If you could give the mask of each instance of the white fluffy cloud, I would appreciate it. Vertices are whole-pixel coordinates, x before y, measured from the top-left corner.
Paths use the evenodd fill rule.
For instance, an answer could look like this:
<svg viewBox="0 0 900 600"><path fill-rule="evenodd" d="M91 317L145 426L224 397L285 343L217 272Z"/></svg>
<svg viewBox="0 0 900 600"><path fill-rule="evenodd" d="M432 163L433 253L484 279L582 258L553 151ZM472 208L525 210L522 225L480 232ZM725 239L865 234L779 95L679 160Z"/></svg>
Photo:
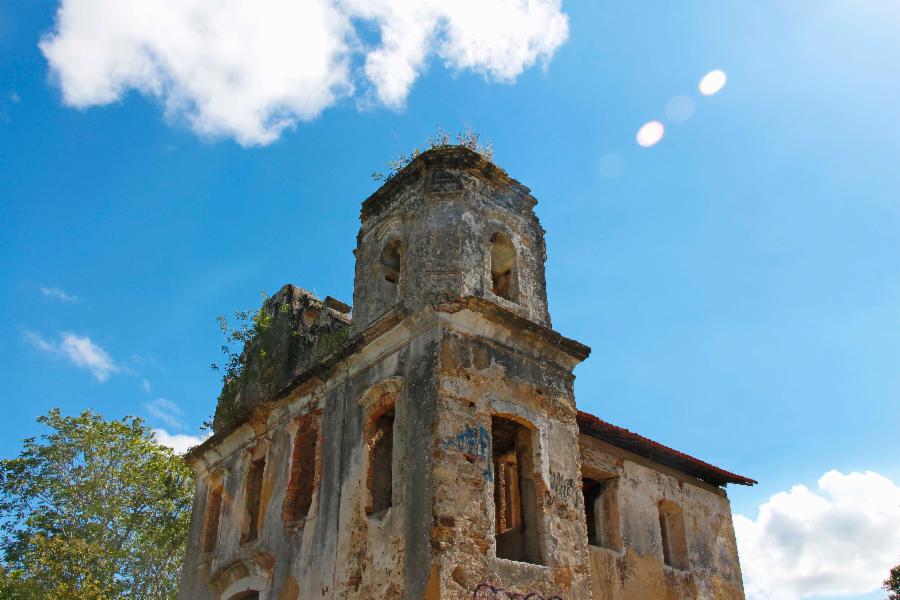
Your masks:
<svg viewBox="0 0 900 600"><path fill-rule="evenodd" d="M184 414L182 410L176 403L164 398L158 398L150 402L143 405L150 415L173 428L183 428L183 424L181 418Z"/></svg>
<svg viewBox="0 0 900 600"><path fill-rule="evenodd" d="M80 368L90 371L99 382L104 382L113 374L120 372L121 368L104 349L95 343L88 336L80 336L70 332L60 332L58 342L49 341L31 331L25 333L26 340L40 350L65 359Z"/></svg>
<svg viewBox="0 0 900 600"><path fill-rule="evenodd" d="M746 589L749 598L771 600L796 600L804 597L861 594L876 591L887 576L889 569L900 561L900 488L882 475L872 472L843 474L832 469L818 480L819 494L802 485L793 486L790 491L776 494L760 507L756 521L736 514L735 526Z"/></svg>
<svg viewBox="0 0 900 600"><path fill-rule="evenodd" d="M452 70L473 70L498 81L511 81L538 61L547 61L568 37L568 20L557 0L213 0L60 0L55 26L39 43L68 105L83 107L112 103L132 89L161 99L170 118L185 119L201 136L231 136L244 145L268 144L299 121L313 119L341 98L373 94L379 103L392 107L402 107L413 83L426 67L429 56L437 56ZM379 39L371 42L362 31L377 30Z"/></svg>
<svg viewBox="0 0 900 600"><path fill-rule="evenodd" d="M178 454L183 454L193 447L203 442L208 436L195 436L183 434L171 434L163 429L154 429L153 432L158 444L172 448Z"/></svg>
<svg viewBox="0 0 900 600"><path fill-rule="evenodd" d="M78 302L78 296L71 294L60 288L56 287L46 287L42 286L40 289L41 293L46 297L66 302Z"/></svg>

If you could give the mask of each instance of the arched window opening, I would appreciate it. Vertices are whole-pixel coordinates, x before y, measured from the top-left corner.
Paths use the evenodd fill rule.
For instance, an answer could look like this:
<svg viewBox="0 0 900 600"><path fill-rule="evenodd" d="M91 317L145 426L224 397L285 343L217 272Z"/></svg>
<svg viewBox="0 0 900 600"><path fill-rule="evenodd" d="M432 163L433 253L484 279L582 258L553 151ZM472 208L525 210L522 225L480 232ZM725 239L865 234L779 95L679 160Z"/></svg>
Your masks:
<svg viewBox="0 0 900 600"><path fill-rule="evenodd" d="M659 505L659 518L664 559L665 564L680 569L687 569L689 565L687 544L683 513L680 507L669 501L661 501Z"/></svg>
<svg viewBox="0 0 900 600"><path fill-rule="evenodd" d="M204 519L202 541L202 552L209 553L214 551L217 543L218 533L223 496L223 484L218 481L212 481L208 492L205 510Z"/></svg>
<svg viewBox="0 0 900 600"><path fill-rule="evenodd" d="M242 529L241 543L246 543L257 539L260 527L261 515L263 508L261 499L266 460L264 453L262 456L251 461L248 470L245 491L245 506L244 525Z"/></svg>
<svg viewBox="0 0 900 600"><path fill-rule="evenodd" d="M619 511L617 494L618 486L618 477L583 477L582 486L589 544L617 551L622 549L622 539L619 521Z"/></svg>
<svg viewBox="0 0 900 600"><path fill-rule="evenodd" d="M391 406L374 419L371 429L372 433L368 444L370 454L369 459L367 486L369 494L369 503L365 510L370 514L379 514L392 506L393 481L394 408Z"/></svg>
<svg viewBox="0 0 900 600"><path fill-rule="evenodd" d="M399 285L401 265L401 242L398 240L394 240L387 243L383 250L381 258L381 264L384 280L396 286Z"/></svg>
<svg viewBox="0 0 900 600"><path fill-rule="evenodd" d="M493 452L496 553L499 558L541 564L540 539L538 529L538 508L534 478L535 470L532 441L532 432L515 421L495 415L492 419L492 446Z"/></svg>
<svg viewBox="0 0 900 600"><path fill-rule="evenodd" d="M490 260L492 287L493 294L514 302L517 302L516 259L516 250L510 238L503 233L497 232L491 237Z"/></svg>
<svg viewBox="0 0 900 600"><path fill-rule="evenodd" d="M232 597L230 600L260 600L259 592L254 590L249 590L251 591L242 592Z"/></svg>
<svg viewBox="0 0 900 600"><path fill-rule="evenodd" d="M316 414L307 414L297 420L297 430L294 441L288 487L282 509L282 516L284 523L294 523L306 518L311 505L313 493L316 486L316 476L318 429L316 425Z"/></svg>

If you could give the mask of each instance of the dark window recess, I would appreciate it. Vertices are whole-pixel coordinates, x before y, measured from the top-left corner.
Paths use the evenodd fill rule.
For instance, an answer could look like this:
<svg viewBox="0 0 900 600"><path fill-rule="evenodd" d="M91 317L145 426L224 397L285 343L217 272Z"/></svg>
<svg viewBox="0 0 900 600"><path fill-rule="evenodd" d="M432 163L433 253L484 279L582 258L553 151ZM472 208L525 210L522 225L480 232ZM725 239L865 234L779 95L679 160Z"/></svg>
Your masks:
<svg viewBox="0 0 900 600"><path fill-rule="evenodd" d="M247 476L245 500L245 527L243 528L242 543L257 540L260 523L261 505L261 497L265 467L265 457L251 461Z"/></svg>
<svg viewBox="0 0 900 600"><path fill-rule="evenodd" d="M537 501L534 477L535 469L533 460L532 431L510 419L494 416L492 420L492 438L494 478L495 528L497 557L541 565L540 539L537 525Z"/></svg>
<svg viewBox="0 0 900 600"><path fill-rule="evenodd" d="M659 518L662 541L664 560L667 565L680 569L685 569L689 568L687 545L683 514L682 509L670 501L664 501L659 504Z"/></svg>
<svg viewBox="0 0 900 600"><path fill-rule="evenodd" d="M500 232L493 234L490 240L490 263L492 286L493 293L498 296L514 302L517 302L516 257L516 250L510 238Z"/></svg>
<svg viewBox="0 0 900 600"><path fill-rule="evenodd" d="M210 490L207 497L207 502L205 512L202 542L202 551L208 553L214 551L217 543L218 532L221 510L223 494L223 487L221 483L216 483Z"/></svg>
<svg viewBox="0 0 900 600"><path fill-rule="evenodd" d="M381 265L385 280L392 284L399 285L401 265L401 242L397 239L386 244L382 253L381 260Z"/></svg>
<svg viewBox="0 0 900 600"><path fill-rule="evenodd" d="M393 478L393 439L394 411L391 409L378 417L374 423L373 434L369 442L370 452L368 479L368 488L371 501L366 511L370 513L381 513L392 506Z"/></svg>
<svg viewBox="0 0 900 600"><path fill-rule="evenodd" d="M622 549L622 539L619 521L619 511L617 497L618 478L612 477L601 479L596 479L585 477L582 481L582 485L589 544L618 551Z"/></svg>
<svg viewBox="0 0 900 600"><path fill-rule="evenodd" d="M313 492L316 486L316 454L318 438L318 433L315 424L315 415L309 414L299 419L293 447L290 473L288 485L282 509L282 518L287 523L296 522L307 517L311 505Z"/></svg>

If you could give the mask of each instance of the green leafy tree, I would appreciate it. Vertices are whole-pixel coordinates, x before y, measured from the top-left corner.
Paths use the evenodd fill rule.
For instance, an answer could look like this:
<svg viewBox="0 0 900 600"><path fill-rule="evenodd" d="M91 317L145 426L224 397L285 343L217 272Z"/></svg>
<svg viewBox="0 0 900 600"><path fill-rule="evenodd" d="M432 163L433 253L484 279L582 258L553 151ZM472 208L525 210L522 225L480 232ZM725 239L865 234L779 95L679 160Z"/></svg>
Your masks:
<svg viewBox="0 0 900 600"><path fill-rule="evenodd" d="M258 309L234 310L234 320L230 323L226 315L219 315L216 320L224 337L224 342L220 349L226 359L224 363L211 363L211 370L222 372L222 380L226 387L235 383L240 377L248 360L245 353L253 341L265 333L271 325L274 315L271 310L267 310L268 295L261 290L262 306ZM265 359L265 350L261 348L256 351L260 353L260 357ZM284 305L283 310L289 310L290 306Z"/></svg>
<svg viewBox="0 0 900 600"><path fill-rule="evenodd" d="M884 589L889 592L888 600L900 600L900 564L891 569L888 578L884 582Z"/></svg>
<svg viewBox="0 0 900 600"><path fill-rule="evenodd" d="M90 411L67 418L56 408L37 420L50 430L39 438L26 438L19 457L0 461L0 541L0 598L12 600L129 599L168 599L176 596L192 500L193 481L190 469L171 449L156 444L151 430L139 418L127 417L119 421L109 421Z"/></svg>

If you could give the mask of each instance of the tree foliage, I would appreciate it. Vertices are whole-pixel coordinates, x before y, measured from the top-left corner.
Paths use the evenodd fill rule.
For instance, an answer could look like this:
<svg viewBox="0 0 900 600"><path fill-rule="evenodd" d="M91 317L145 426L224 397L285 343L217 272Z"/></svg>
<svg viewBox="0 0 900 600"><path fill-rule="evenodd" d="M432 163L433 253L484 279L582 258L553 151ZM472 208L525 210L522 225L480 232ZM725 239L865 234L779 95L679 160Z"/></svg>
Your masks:
<svg viewBox="0 0 900 600"><path fill-rule="evenodd" d="M156 444L151 430L139 418L127 417L119 421L108 421L90 410L68 418L55 409L37 420L51 431L39 437L25 439L19 457L0 461L0 503L2 551L0 566L0 597L18 600L120 599L168 599L176 596L192 501L193 477L186 463L170 449Z"/></svg>
<svg viewBox="0 0 900 600"><path fill-rule="evenodd" d="M891 569L888 579L885 580L883 587L889 593L888 600L900 600L900 564Z"/></svg>
<svg viewBox="0 0 900 600"><path fill-rule="evenodd" d="M267 331L274 317L272 311L267 309L268 295L264 292L260 292L262 303L260 309L234 310L232 323L225 315L219 315L216 320L224 337L224 342L220 349L225 358L225 363L211 363L210 368L215 371L222 371L222 382L226 387L239 379L249 359L245 354L252 342ZM264 348L259 350L264 358L265 354Z"/></svg>

